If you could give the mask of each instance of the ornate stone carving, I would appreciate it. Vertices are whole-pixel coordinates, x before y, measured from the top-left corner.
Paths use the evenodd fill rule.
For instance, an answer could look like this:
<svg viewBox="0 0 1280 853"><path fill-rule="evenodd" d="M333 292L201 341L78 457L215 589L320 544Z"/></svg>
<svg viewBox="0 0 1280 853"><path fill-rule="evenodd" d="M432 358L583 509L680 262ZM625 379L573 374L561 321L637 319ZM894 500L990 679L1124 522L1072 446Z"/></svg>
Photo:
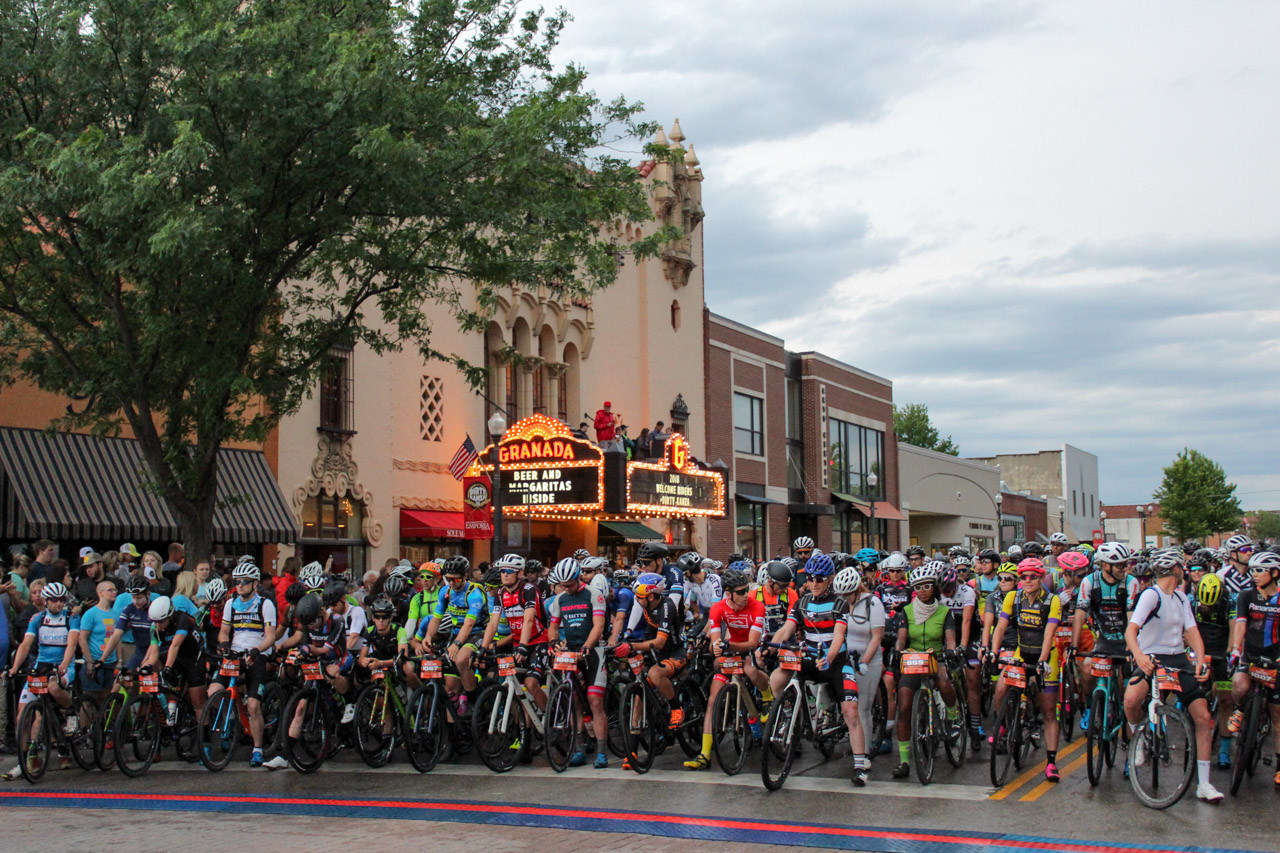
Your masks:
<svg viewBox="0 0 1280 853"><path fill-rule="evenodd" d="M323 494L330 497L349 495L363 505L362 535L375 548L381 543L384 533L383 524L374 518L372 510L372 494L360 481L349 436L321 433L318 440L317 454L311 466L311 475L304 484L294 490L292 500L295 513L300 518L300 510L309 498Z"/></svg>
<svg viewBox="0 0 1280 853"><path fill-rule="evenodd" d="M430 462L419 460L393 458L392 465L393 469L412 471L425 473L444 474L449 472L448 466L442 463Z"/></svg>
<svg viewBox="0 0 1280 853"><path fill-rule="evenodd" d="M401 508L416 509L449 512L462 512L465 504L460 500L454 500L426 497L393 495L392 500L393 507Z"/></svg>

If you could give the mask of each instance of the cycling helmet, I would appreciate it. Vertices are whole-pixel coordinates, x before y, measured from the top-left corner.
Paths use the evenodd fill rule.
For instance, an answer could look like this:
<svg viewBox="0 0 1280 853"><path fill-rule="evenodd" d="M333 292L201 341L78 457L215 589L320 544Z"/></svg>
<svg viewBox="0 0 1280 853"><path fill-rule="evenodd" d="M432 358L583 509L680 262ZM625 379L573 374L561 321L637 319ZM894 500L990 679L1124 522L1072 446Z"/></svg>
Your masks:
<svg viewBox="0 0 1280 853"><path fill-rule="evenodd" d="M1229 553L1227 549L1219 547L1221 548L1214 549L1214 554L1217 561L1220 565L1225 564L1229 559Z"/></svg>
<svg viewBox="0 0 1280 853"><path fill-rule="evenodd" d="M852 567L848 567L836 574L833 580L833 591L838 595L847 595L856 591L862 585L862 577L857 568Z"/></svg>
<svg viewBox="0 0 1280 853"><path fill-rule="evenodd" d="M1064 532L1057 532L1050 535L1049 540L1051 545L1054 544L1066 546L1069 545L1069 541Z"/></svg>
<svg viewBox="0 0 1280 853"><path fill-rule="evenodd" d="M386 579L383 584L382 591L383 595L393 598L402 594L409 586L402 577L393 574Z"/></svg>
<svg viewBox="0 0 1280 853"><path fill-rule="evenodd" d="M792 547L793 552L798 552L802 550L811 550L816 547L813 539L807 536L800 536L793 541Z"/></svg>
<svg viewBox="0 0 1280 853"><path fill-rule="evenodd" d="M1043 577L1046 573L1043 561L1036 557L1027 557L1018 563L1017 568L1019 575L1023 573L1031 573Z"/></svg>
<svg viewBox="0 0 1280 853"><path fill-rule="evenodd" d="M792 572L794 574L798 573L800 566L799 561L789 556L780 557L780 561L786 565Z"/></svg>
<svg viewBox="0 0 1280 853"><path fill-rule="evenodd" d="M961 553L952 558L952 565L956 568L972 568L974 562L972 556L967 553Z"/></svg>
<svg viewBox="0 0 1280 853"><path fill-rule="evenodd" d="M556 563L549 576L550 583L558 585L567 583L579 579L581 572L581 565L577 559L571 557L565 558Z"/></svg>
<svg viewBox="0 0 1280 853"><path fill-rule="evenodd" d="M400 564L390 570L388 576L388 580L395 578L400 580L406 584L410 582L414 571L413 565Z"/></svg>
<svg viewBox="0 0 1280 853"><path fill-rule="evenodd" d="M524 570L526 574L539 574L543 571L544 567L540 560L534 559L527 559Z"/></svg>
<svg viewBox="0 0 1280 853"><path fill-rule="evenodd" d="M1220 601L1223 588L1222 580L1216 574L1208 574L1200 580L1196 590L1196 596L1199 604L1209 607L1213 607Z"/></svg>
<svg viewBox="0 0 1280 853"><path fill-rule="evenodd" d="M482 585L491 589L502 586L502 573L495 568L491 568L483 575L481 581Z"/></svg>
<svg viewBox="0 0 1280 853"><path fill-rule="evenodd" d="M347 593L346 584L342 582L336 582L326 587L323 592L323 601L326 606L332 606L345 598Z"/></svg>
<svg viewBox="0 0 1280 853"><path fill-rule="evenodd" d="M1268 550L1256 552L1252 555L1249 561L1248 566L1251 571L1261 569L1269 569L1273 575L1280 570L1280 556ZM47 586L45 596L48 597Z"/></svg>
<svg viewBox="0 0 1280 853"><path fill-rule="evenodd" d="M790 584L793 580L795 575L795 570L784 561L780 560L775 560L767 563L763 568L769 578L778 583L784 585Z"/></svg>
<svg viewBox="0 0 1280 853"><path fill-rule="evenodd" d="M1234 552L1242 547L1251 545L1252 541L1249 537L1241 534L1237 534L1230 537L1223 543L1223 547L1229 552Z"/></svg>
<svg viewBox="0 0 1280 853"><path fill-rule="evenodd" d="M510 553L503 556L492 565L498 569L513 569L521 573L526 568L526 561L521 555Z"/></svg>
<svg viewBox="0 0 1280 853"><path fill-rule="evenodd" d="M580 563L590 557L591 555L588 550L580 548L574 551L572 557Z"/></svg>
<svg viewBox="0 0 1280 853"><path fill-rule="evenodd" d="M1175 550L1171 552L1158 552L1152 556L1149 562L1152 571L1156 578L1165 577L1176 573L1183 565L1182 553Z"/></svg>
<svg viewBox="0 0 1280 853"><path fill-rule="evenodd" d="M1207 570L1210 566L1210 562L1212 558L1212 551L1203 548L1198 550L1189 556L1186 561L1187 568L1190 570Z"/></svg>
<svg viewBox="0 0 1280 853"><path fill-rule="evenodd" d="M175 608L171 599L166 596L160 596L151 602L148 611L149 618L154 622L165 620L173 616Z"/></svg>
<svg viewBox="0 0 1280 853"><path fill-rule="evenodd" d="M958 571L955 566L944 563L939 572L939 584L945 590L950 591L954 589L959 581Z"/></svg>
<svg viewBox="0 0 1280 853"><path fill-rule="evenodd" d="M381 617L394 618L396 608L393 602L388 598L384 596L379 596L374 599L369 608L371 616L375 617Z"/></svg>
<svg viewBox="0 0 1280 853"><path fill-rule="evenodd" d="M242 580L251 580L256 581L260 580L261 573L257 566L250 562L240 562L234 568L232 574L233 580L238 582Z"/></svg>
<svg viewBox="0 0 1280 853"><path fill-rule="evenodd" d="M470 569L470 563L468 559L460 555L456 555L445 560L443 566L442 575L449 576L465 577Z"/></svg>
<svg viewBox="0 0 1280 853"><path fill-rule="evenodd" d="M1101 543L1095 554L1095 560L1104 563L1113 564L1121 564L1126 563L1133 557L1132 553L1125 545L1112 541Z"/></svg>
<svg viewBox="0 0 1280 853"><path fill-rule="evenodd" d="M940 566L938 561L929 561L922 565L914 568L909 572L908 579L909 585L913 588L923 584L930 583L937 584L940 574Z"/></svg>
<svg viewBox="0 0 1280 853"><path fill-rule="evenodd" d="M126 591L130 594L137 594L146 593L150 590L150 585L147 579L141 575L130 576L126 583ZM48 586L43 596L48 597ZM53 584L48 585L53 587Z"/></svg>
<svg viewBox="0 0 1280 853"><path fill-rule="evenodd" d="M318 562L313 561L303 566L299 572L298 577L300 581L304 581L309 577L316 577L323 578L325 573L322 565Z"/></svg>
<svg viewBox="0 0 1280 853"><path fill-rule="evenodd" d="M323 576L316 576L312 575L305 578L301 582L307 592L322 590L325 586L327 582Z"/></svg>
<svg viewBox="0 0 1280 853"><path fill-rule="evenodd" d="M829 555L816 550L810 557L805 566L805 572L807 576L815 579L828 577L834 574L835 570L835 566Z"/></svg>
<svg viewBox="0 0 1280 853"><path fill-rule="evenodd" d="M210 579L206 584L205 592L210 602L215 604L222 600L226 594L226 587L224 583L221 579L215 577Z"/></svg>
<svg viewBox="0 0 1280 853"><path fill-rule="evenodd" d="M634 579L633 573L628 569L620 569L613 572L612 579L617 586L622 587L630 587Z"/></svg>
<svg viewBox="0 0 1280 853"><path fill-rule="evenodd" d="M1138 558L1130 570L1130 574L1135 578L1140 580L1152 577L1153 573L1152 565L1150 560L1146 558Z"/></svg>
<svg viewBox="0 0 1280 853"><path fill-rule="evenodd" d="M581 566L582 570L600 572L608 569L608 561L605 557L589 557L581 562Z"/></svg>
<svg viewBox="0 0 1280 853"><path fill-rule="evenodd" d="M926 554L924 548L918 545L913 545L908 547L905 553L905 557L908 558L915 556L924 557Z"/></svg>
<svg viewBox="0 0 1280 853"><path fill-rule="evenodd" d="M872 548L863 548L854 555L854 559L859 563L870 565L874 565L880 562L880 552Z"/></svg>
<svg viewBox="0 0 1280 853"><path fill-rule="evenodd" d="M1040 543L1032 541L1033 542L1027 542L1022 545L1022 552L1024 556L1042 558L1045 553L1045 549Z"/></svg>
<svg viewBox="0 0 1280 853"><path fill-rule="evenodd" d="M732 564L729 569L725 571L721 577L723 587L726 591L749 586L750 582L750 577L745 571L734 567L739 566L744 566L747 564L741 562Z"/></svg>
<svg viewBox="0 0 1280 853"><path fill-rule="evenodd" d="M1008 547L1007 555L1010 562L1022 559L1023 553L1021 546L1015 544Z"/></svg>
<svg viewBox="0 0 1280 853"><path fill-rule="evenodd" d="M637 559L638 563L645 564L654 561L664 562L669 554L669 549L664 543L654 542L646 542L638 548Z"/></svg>
<svg viewBox="0 0 1280 853"><path fill-rule="evenodd" d="M947 554L949 559L961 554L968 554L967 549L961 545L953 545L948 549Z"/></svg>
<svg viewBox="0 0 1280 853"><path fill-rule="evenodd" d="M439 563L432 561L428 561L423 563L418 567L419 575L423 577L439 577L441 573Z"/></svg>
<svg viewBox="0 0 1280 853"><path fill-rule="evenodd" d="M306 595L298 603L294 612L295 619L304 626L310 625L316 622L323 614L323 607L320 598L316 596Z"/></svg>
<svg viewBox="0 0 1280 853"><path fill-rule="evenodd" d="M243 554L238 557L236 565L243 565L247 564L256 565L256 559L253 555L247 554Z"/></svg>
<svg viewBox="0 0 1280 853"><path fill-rule="evenodd" d="M1200 543L1193 539L1194 540L1189 540L1180 546L1182 551L1186 555L1190 555L1201 549L1203 547Z"/></svg>
<svg viewBox="0 0 1280 853"><path fill-rule="evenodd" d="M999 566L1001 562L1001 558L999 552L989 548L980 550L975 558L979 561L986 560L991 562L995 566Z"/></svg>
<svg viewBox="0 0 1280 853"><path fill-rule="evenodd" d="M763 586L769 578L769 574L767 564L761 566L758 571L756 577L756 584L759 586Z"/></svg>
<svg viewBox="0 0 1280 853"><path fill-rule="evenodd" d="M1011 562L1005 562L998 566L997 571L997 575L1004 575L1016 580L1017 578L1018 566Z"/></svg>
<svg viewBox="0 0 1280 853"><path fill-rule="evenodd" d="M906 558L899 552L895 551L883 559L879 564L879 568L886 571L899 570L905 570L908 566Z"/></svg>
<svg viewBox="0 0 1280 853"><path fill-rule="evenodd" d="M295 582L287 587L285 593L285 602L290 605L296 605L306 595L308 591L305 585L300 582Z"/></svg>
<svg viewBox="0 0 1280 853"><path fill-rule="evenodd" d="M1071 551L1067 551L1060 555L1057 559L1059 566L1066 571L1074 573L1089 568L1090 564L1089 558L1079 552Z"/></svg>
<svg viewBox="0 0 1280 853"><path fill-rule="evenodd" d="M67 599L68 595L68 590L62 583L56 582L52 582L45 585L41 595L44 599L63 600Z"/></svg>
<svg viewBox="0 0 1280 853"><path fill-rule="evenodd" d="M665 582L663 577L659 574L651 572L647 572L641 574L637 580L634 590L634 594L639 598L644 598L652 594L662 594L665 590Z"/></svg>

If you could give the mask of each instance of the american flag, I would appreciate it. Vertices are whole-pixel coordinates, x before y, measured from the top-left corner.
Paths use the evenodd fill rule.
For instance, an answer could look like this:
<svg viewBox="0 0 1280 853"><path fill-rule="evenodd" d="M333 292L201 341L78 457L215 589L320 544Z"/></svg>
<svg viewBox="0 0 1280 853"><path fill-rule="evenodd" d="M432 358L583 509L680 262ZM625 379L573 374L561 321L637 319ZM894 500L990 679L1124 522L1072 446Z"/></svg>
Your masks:
<svg viewBox="0 0 1280 853"><path fill-rule="evenodd" d="M478 453L468 433L449 464L449 471L455 479L461 481L473 461L478 457Z"/></svg>

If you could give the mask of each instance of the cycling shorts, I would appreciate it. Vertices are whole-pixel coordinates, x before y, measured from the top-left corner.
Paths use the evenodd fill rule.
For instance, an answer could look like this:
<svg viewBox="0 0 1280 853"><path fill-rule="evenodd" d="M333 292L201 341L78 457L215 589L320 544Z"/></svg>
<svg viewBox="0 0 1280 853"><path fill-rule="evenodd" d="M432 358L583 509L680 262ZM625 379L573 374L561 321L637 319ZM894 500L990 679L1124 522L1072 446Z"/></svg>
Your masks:
<svg viewBox="0 0 1280 853"><path fill-rule="evenodd" d="M801 673L805 679L815 682L826 682L835 700L841 702L857 702L859 696L856 672L848 665L846 656L842 653L832 663L828 669L824 671L818 667L817 662L806 656L801 661Z"/></svg>
<svg viewBox="0 0 1280 853"><path fill-rule="evenodd" d="M678 673L684 669L688 662L686 650L682 648L666 655L659 651L659 656L655 665L665 670L669 678L673 678Z"/></svg>
<svg viewBox="0 0 1280 853"><path fill-rule="evenodd" d="M266 659L264 655L258 653L253 659L251 664L247 658L243 662L243 674L240 678L238 683L243 689L243 696L250 699L257 699L261 696L266 679ZM213 682L225 687L229 686L231 678L220 674L214 677Z"/></svg>
<svg viewBox="0 0 1280 853"><path fill-rule="evenodd" d="M185 686L198 688L208 685L208 671L202 655L191 658L185 658L180 656L175 660L173 671L179 674Z"/></svg>
<svg viewBox="0 0 1280 853"><path fill-rule="evenodd" d="M589 695L603 695L606 689L608 675L607 662L600 647L595 647L586 651L583 658L584 663L585 681Z"/></svg>
<svg viewBox="0 0 1280 853"><path fill-rule="evenodd" d="M1258 684L1262 689L1263 693L1270 705L1280 705L1280 678L1278 678L1276 686L1271 689L1268 694L1266 685ZM1247 652L1242 657L1237 667L1236 672L1241 672L1248 673L1250 662L1250 657Z"/></svg>
<svg viewBox="0 0 1280 853"><path fill-rule="evenodd" d="M1060 683L1061 665L1059 650L1056 645L1052 647L1048 662L1049 666L1048 672L1042 677L1042 688L1044 693L1056 692ZM1024 657L1020 648L1015 652L1015 659L1023 663L1029 669L1034 669L1038 664L1040 654Z"/></svg>
<svg viewBox="0 0 1280 853"><path fill-rule="evenodd" d="M1177 671L1180 690L1179 699L1184 708L1197 700L1206 698L1206 691L1211 689L1211 681L1201 682L1196 679L1193 667L1186 654L1152 654L1151 658L1159 667ZM1135 668L1129 680L1130 685L1141 683L1147 677L1139 669Z"/></svg>
<svg viewBox="0 0 1280 853"><path fill-rule="evenodd" d="M533 678L539 682L543 681L546 672L548 659L548 642L529 644L530 653L524 664L527 671L526 678Z"/></svg>

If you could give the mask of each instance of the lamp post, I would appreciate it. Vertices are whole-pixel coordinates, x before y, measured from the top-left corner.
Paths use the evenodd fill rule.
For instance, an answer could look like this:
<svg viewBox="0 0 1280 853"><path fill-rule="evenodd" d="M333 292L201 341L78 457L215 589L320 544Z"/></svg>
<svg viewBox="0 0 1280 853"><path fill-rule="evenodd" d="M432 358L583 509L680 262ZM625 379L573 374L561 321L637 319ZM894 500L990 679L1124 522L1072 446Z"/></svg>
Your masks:
<svg viewBox="0 0 1280 853"><path fill-rule="evenodd" d="M867 475L866 481L869 493L871 536L871 547L878 549L875 521L875 507L876 487L878 483L878 476L873 472Z"/></svg>
<svg viewBox="0 0 1280 853"><path fill-rule="evenodd" d="M500 460L499 443L507 428L507 423L501 412L495 411L488 420L487 425L493 443L492 458L493 473L491 498L493 507L493 538L491 548L490 562L496 561L501 556L502 542L502 526L503 522L499 464Z"/></svg>
<svg viewBox="0 0 1280 853"><path fill-rule="evenodd" d="M997 509L996 530L996 551L1003 554L1002 539L1002 508L1003 498L1002 494L998 492L993 497Z"/></svg>
<svg viewBox="0 0 1280 853"><path fill-rule="evenodd" d="M1142 539L1141 544L1141 548L1146 548L1146 528L1147 508L1140 505L1136 507L1139 515L1141 526L1141 533Z"/></svg>
<svg viewBox="0 0 1280 853"><path fill-rule="evenodd" d="M1103 541L1107 541L1107 534L1105 526L1107 515L1106 511L1102 510L1099 514L1100 518L1100 524Z"/></svg>

